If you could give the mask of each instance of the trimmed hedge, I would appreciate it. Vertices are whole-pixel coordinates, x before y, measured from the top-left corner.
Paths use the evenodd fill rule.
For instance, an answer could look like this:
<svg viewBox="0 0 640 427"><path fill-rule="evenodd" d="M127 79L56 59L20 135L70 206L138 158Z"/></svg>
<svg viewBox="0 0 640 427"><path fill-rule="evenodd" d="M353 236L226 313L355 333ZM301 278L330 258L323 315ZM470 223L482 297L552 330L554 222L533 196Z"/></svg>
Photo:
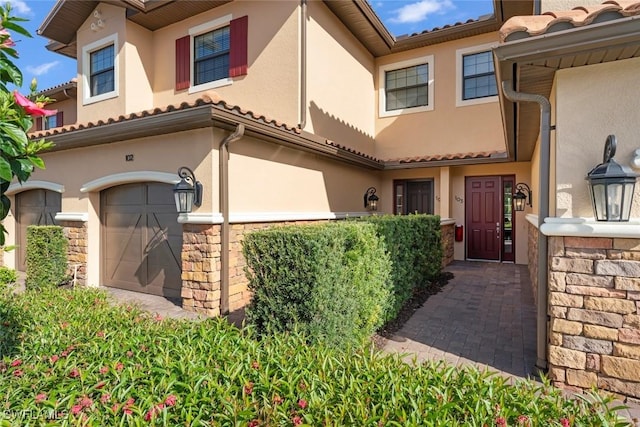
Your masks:
<svg viewBox="0 0 640 427"><path fill-rule="evenodd" d="M243 243L243 253L247 263L246 271L253 297L246 311L246 320L254 325L259 333L298 330L306 334L313 341L323 341L330 345L341 346L358 342L368 337L383 323L388 307L391 290L390 274L391 266L390 259L377 235L373 225L360 222L342 222L317 225L277 227L248 234Z"/></svg>
<svg viewBox="0 0 640 427"><path fill-rule="evenodd" d="M27 289L41 289L51 287L55 287L63 283L67 280L66 269L67 271L67 250L68 242L66 237L64 236L62 227L58 226L27 226L26 271L26 278L25 285Z"/></svg>
<svg viewBox="0 0 640 427"><path fill-rule="evenodd" d="M417 214L415 215L379 215L362 218L363 221L373 224L379 236L383 239L386 250L392 262L391 278L393 289L393 295L385 321L394 319L404 304L412 295L414 288L428 286L431 281L440 274L443 254L441 239L440 216Z"/></svg>

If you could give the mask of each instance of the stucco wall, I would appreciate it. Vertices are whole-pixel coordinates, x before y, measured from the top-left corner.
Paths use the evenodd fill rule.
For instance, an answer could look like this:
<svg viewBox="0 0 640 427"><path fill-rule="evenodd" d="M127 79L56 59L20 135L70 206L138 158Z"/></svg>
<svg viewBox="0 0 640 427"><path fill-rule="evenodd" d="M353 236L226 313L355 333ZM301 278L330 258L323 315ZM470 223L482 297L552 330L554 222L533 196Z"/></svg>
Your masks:
<svg viewBox="0 0 640 427"><path fill-rule="evenodd" d="M156 70L153 66L153 33L150 31L130 21L126 21L126 39L124 47L125 59L125 68L120 72L125 74L124 87L123 96L124 94L126 103L125 110L126 113L137 112L153 108L153 88L152 86L154 74ZM168 68L168 64L162 68L164 69Z"/></svg>
<svg viewBox="0 0 640 427"><path fill-rule="evenodd" d="M153 87L155 92L154 105L161 106L197 99L205 92L189 94L187 90L175 92L175 40L189 34L188 29L231 14L233 19L248 15L248 75L232 79L234 84L214 89L227 102L295 126L298 122L299 70L298 2L245 1L226 4L154 32L153 61L152 67L155 71Z"/></svg>
<svg viewBox="0 0 640 427"><path fill-rule="evenodd" d="M569 10L581 6L588 6L599 5L604 2L601 0L541 0L541 13L549 11L558 11Z"/></svg>
<svg viewBox="0 0 640 427"><path fill-rule="evenodd" d="M125 9L107 4L101 2L96 9L105 25L94 32L90 26L98 21L92 14L77 31L78 85L78 122L83 123L94 120L120 116L126 112L125 91L126 74L121 70L126 70L125 46L126 34L126 24ZM83 77L83 55L82 48L87 45L113 35L117 35L117 44L113 52L117 55L117 66L121 72L117 75L119 96L91 104L83 105L83 98L89 87L88 75Z"/></svg>
<svg viewBox="0 0 640 427"><path fill-rule="evenodd" d="M361 212L365 210L363 206L363 194L369 186L378 186L379 182L375 171L362 168L327 159L316 155L249 138L244 138L230 145L229 179L230 209L232 213L272 212Z"/></svg>
<svg viewBox="0 0 640 427"><path fill-rule="evenodd" d="M638 141L638 99L640 99L640 86L638 82L638 69L640 69L640 57L603 64L573 68L558 71L556 76L557 100L556 130L557 182L557 216L566 217L593 217L587 183L584 178L593 167L602 162L604 144L608 135L613 134L617 136L618 146L615 158L618 163L629 166L632 159L634 150L640 148ZM632 217L640 217L640 192L636 189Z"/></svg>
<svg viewBox="0 0 640 427"><path fill-rule="evenodd" d="M482 104L456 107L456 82L458 78L456 67L456 50L498 41L497 32L483 35L422 48L379 58L376 62L377 68L389 64L428 55L434 55L434 70L430 70L430 79L435 79L432 88L434 92L434 110L420 113L408 113L390 117L379 117L378 110L379 97L376 95L376 157L383 159L390 159L448 153L459 153L489 151L505 151L504 135L498 101ZM379 91L378 71L375 76L376 91Z"/></svg>
<svg viewBox="0 0 640 427"><path fill-rule="evenodd" d="M306 130L369 154L373 154L374 148L375 117L374 58L327 7L322 1L310 1L308 5L308 20L307 109L307 125Z"/></svg>

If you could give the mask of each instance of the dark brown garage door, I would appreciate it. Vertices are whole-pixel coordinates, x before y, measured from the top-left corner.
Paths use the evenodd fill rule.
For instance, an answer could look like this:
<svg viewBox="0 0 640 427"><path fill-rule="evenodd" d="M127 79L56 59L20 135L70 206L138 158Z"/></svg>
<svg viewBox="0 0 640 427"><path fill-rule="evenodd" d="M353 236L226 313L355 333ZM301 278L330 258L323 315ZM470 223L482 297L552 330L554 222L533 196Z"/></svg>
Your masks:
<svg viewBox="0 0 640 427"><path fill-rule="evenodd" d="M181 286L181 264L182 226L177 221L177 214L171 185L159 183L137 183L113 187L102 192L101 209L102 213L104 266L103 267L103 284L107 286L179 299Z"/></svg>
<svg viewBox="0 0 640 427"><path fill-rule="evenodd" d="M27 227L31 225L55 225L55 214L61 211L61 193L43 189L36 189L22 192L16 195L16 201L17 245L17 269L20 271L26 271L26 245Z"/></svg>

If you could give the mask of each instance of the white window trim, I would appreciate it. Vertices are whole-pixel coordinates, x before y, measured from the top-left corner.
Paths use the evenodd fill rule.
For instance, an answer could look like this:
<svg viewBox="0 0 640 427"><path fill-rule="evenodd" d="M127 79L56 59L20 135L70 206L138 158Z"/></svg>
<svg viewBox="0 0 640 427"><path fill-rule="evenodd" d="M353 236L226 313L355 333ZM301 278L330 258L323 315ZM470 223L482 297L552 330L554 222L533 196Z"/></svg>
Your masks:
<svg viewBox="0 0 640 427"><path fill-rule="evenodd" d="M219 28L229 25L232 18L232 14L229 14L216 19L196 26L189 29L190 41L190 85L188 91L189 94L217 88L230 85L233 83L233 79L229 77L205 83L198 85L194 85L194 38L199 35L210 32Z"/></svg>
<svg viewBox="0 0 640 427"><path fill-rule="evenodd" d="M379 117L391 117L405 114L425 112L434 110L434 79L435 75L434 58L433 54L417 58L380 66L378 79ZM428 104L425 106L411 107L409 108L386 111L386 80L385 76L386 72L427 63L429 76L428 87Z"/></svg>
<svg viewBox="0 0 640 427"><path fill-rule="evenodd" d="M82 47L82 70L83 92L83 105L86 105L117 97L119 96L119 54L118 35L116 33ZM94 96L90 96L90 56L93 52L112 44L114 45L114 90L109 92Z"/></svg>
<svg viewBox="0 0 640 427"><path fill-rule="evenodd" d="M498 102L498 95L480 98L476 98L467 100L463 100L463 56L476 53L490 51L497 46L497 43L486 43L488 44L478 45L466 48L456 50L456 107L462 107L466 106Z"/></svg>

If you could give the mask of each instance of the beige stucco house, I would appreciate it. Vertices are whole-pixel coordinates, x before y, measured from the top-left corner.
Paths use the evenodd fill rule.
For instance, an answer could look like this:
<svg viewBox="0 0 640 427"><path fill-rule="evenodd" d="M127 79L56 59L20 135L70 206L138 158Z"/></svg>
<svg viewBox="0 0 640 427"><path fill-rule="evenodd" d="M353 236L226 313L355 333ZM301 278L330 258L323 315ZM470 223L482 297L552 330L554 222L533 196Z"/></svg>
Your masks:
<svg viewBox="0 0 640 427"><path fill-rule="evenodd" d="M58 123L41 123L31 135L55 141L55 148L43 156L47 166L24 185L11 185L13 210L5 225L18 246L23 245L25 225L48 221L63 225L71 241L69 258L82 282L180 298L186 308L213 316L241 308L249 300L239 247L244 232L276 224L320 221L371 214L363 204L363 193L374 186L380 214L434 213L441 216L447 261L470 259L529 264L538 294L538 365L549 370L556 382L587 389L590 384L640 397L639 284L627 274L639 261L636 223L609 225L593 224L584 176L598 161L605 135L616 133L620 142L617 158L630 162L638 127L636 102L638 39L638 3L620 1L575 12L539 15L591 2L494 0L494 15L402 37L392 37L365 0L254 1L204 0L196 2L127 0L103 2L59 0L38 32L51 40L47 48L78 60L77 79L47 91L63 114ZM627 35L625 55L592 55L584 58L571 50L573 37L600 27L616 28ZM181 166L190 167L204 187L202 204L187 214L176 214L172 191ZM548 129L541 131L539 105L518 101L512 92L533 92L549 103ZM520 182L533 189L525 212L513 211L512 199ZM5 255L5 265L25 268L21 250ZM603 311L613 316L615 325L592 322L587 318ZM593 351L591 339L609 341L602 351ZM609 280L607 286L582 286L586 280ZM637 368L631 379L620 367ZM607 50L608 39L593 47ZM632 217L640 218L638 202Z"/></svg>

